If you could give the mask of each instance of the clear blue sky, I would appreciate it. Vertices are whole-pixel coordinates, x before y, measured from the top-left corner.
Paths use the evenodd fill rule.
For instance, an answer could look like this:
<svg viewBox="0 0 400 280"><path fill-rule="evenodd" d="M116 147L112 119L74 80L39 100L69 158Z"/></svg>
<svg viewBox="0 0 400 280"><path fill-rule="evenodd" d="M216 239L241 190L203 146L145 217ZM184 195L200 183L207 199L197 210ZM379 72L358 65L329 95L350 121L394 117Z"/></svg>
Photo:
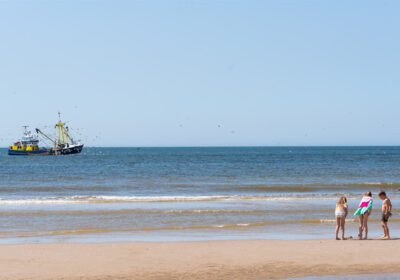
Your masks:
<svg viewBox="0 0 400 280"><path fill-rule="evenodd" d="M21 125L42 126L56 122L57 112L61 111L72 127L79 129L87 145L104 146L193 146L228 145L400 145L400 1L283 1L35 1L10 1L0 1L0 146L6 146L21 135Z"/></svg>

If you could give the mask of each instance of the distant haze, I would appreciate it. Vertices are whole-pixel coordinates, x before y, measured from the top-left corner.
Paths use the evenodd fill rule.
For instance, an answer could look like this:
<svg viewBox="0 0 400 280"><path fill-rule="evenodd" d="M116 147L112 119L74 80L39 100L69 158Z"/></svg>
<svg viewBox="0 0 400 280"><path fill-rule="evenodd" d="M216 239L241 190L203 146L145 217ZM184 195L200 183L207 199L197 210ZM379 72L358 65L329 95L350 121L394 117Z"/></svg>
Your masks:
<svg viewBox="0 0 400 280"><path fill-rule="evenodd" d="M56 121L58 111L86 144L92 146L224 146L261 145L400 145L400 70L399 1L179 1L0 1L0 146L6 146L21 136L23 125L50 129Z"/></svg>

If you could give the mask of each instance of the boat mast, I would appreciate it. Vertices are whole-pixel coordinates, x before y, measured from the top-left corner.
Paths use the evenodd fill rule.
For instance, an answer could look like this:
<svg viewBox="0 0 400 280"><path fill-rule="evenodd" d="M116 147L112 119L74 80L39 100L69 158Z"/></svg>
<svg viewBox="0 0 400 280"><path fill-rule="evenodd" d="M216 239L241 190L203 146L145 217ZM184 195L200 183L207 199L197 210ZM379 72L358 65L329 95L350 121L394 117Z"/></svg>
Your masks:
<svg viewBox="0 0 400 280"><path fill-rule="evenodd" d="M55 127L56 127L57 131L58 140L57 141L58 146L61 146L66 144L69 143L68 140L73 144L74 142L72 138L70 136L68 132L68 128L64 126L66 125L61 120L61 115L59 111L58 116L59 116L59 120Z"/></svg>

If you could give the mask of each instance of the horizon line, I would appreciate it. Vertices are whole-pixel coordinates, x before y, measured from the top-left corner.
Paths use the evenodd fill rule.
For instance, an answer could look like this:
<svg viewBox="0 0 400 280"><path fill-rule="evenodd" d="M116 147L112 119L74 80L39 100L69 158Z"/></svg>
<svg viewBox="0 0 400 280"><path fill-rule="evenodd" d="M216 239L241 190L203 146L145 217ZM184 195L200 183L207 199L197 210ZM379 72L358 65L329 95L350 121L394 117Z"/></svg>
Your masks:
<svg viewBox="0 0 400 280"><path fill-rule="evenodd" d="M111 146L84 146L84 148L321 148L340 147L344 148L349 147L347 148L364 147L400 147L400 144L384 145L375 144L369 145L371 144L365 145L351 145L345 144L347 145L225 145L208 145L190 146L192 145L184 146ZM8 146L4 147L0 147L0 149L8 149Z"/></svg>

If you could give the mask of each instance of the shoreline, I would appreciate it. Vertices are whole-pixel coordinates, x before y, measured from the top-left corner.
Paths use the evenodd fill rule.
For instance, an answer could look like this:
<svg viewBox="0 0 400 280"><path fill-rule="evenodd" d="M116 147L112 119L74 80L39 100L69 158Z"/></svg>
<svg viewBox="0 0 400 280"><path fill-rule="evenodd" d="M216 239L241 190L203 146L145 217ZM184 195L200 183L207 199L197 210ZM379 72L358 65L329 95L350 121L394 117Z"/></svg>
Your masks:
<svg viewBox="0 0 400 280"><path fill-rule="evenodd" d="M312 276L345 275L391 273L400 273L400 240L381 241L377 240L360 241L356 240L343 241L325 240L246 240L171 242L90 243L67 243L0 245L0 278L16 280L25 279L68 279L72 280L79 279L91 280L106 279L208 279L281 279Z"/></svg>

